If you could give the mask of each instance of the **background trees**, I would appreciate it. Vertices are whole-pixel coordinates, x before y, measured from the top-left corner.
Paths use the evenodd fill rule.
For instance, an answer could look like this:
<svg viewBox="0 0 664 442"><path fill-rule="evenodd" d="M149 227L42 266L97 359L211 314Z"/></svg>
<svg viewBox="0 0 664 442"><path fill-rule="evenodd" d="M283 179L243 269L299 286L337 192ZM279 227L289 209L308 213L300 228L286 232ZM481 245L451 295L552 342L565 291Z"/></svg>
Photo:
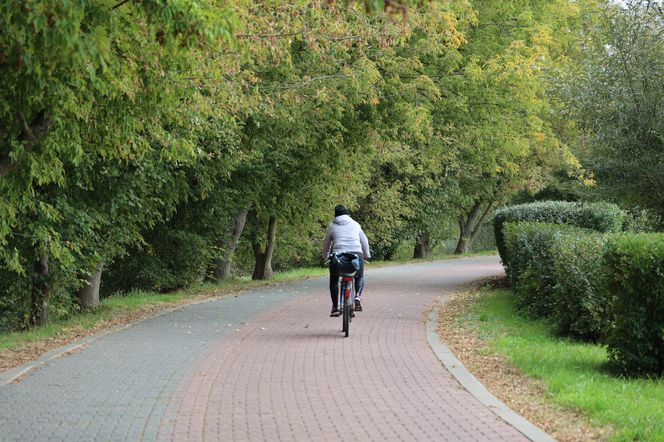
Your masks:
<svg viewBox="0 0 664 442"><path fill-rule="evenodd" d="M664 112L664 15L662 1L633 1L603 5L589 18L583 34L584 43L574 65L564 75L565 81L561 90L569 118L576 122L581 131L576 133L579 147L578 154L585 165L592 171L597 182L597 190L602 197L616 201L627 207L648 208L660 214L664 213Z"/></svg>
<svg viewBox="0 0 664 442"><path fill-rule="evenodd" d="M563 177L578 167L566 144L608 147L614 133L630 139L630 152L647 144L651 163L657 162L659 95L644 86L656 84L657 62L633 61L624 81L597 66L619 61L619 51L601 52L602 40L596 36L579 52L573 48L585 35L607 35L610 28L596 27L595 5L564 0L517 2L468 1L400 2L255 2L236 0L221 7L213 0L68 3L38 0L3 3L0 13L0 328L15 328L95 305L99 280L105 293L139 288L169 290L208 278L223 278L235 273L266 279L275 270L318 263L319 244L335 203L345 203L365 228L377 256L389 259L403 249L425 258L435 245L456 235L459 253L466 251L488 213L520 190L536 191L549 183L554 171ZM550 89L568 59L594 79L565 89L570 97L592 97L566 114L554 114ZM630 125L598 136L615 119L604 105L607 95L585 92L608 82L635 105ZM648 18L647 37L620 40L630 54L657 55L661 10L644 6L632 15ZM618 164L632 170L643 155L625 156L596 168L596 177L617 176ZM636 128L637 109L648 109L648 128L628 137L624 128ZM651 170L652 194L657 194L657 171ZM634 81L643 83L642 93L632 93ZM628 106L614 104L607 108L627 112ZM601 12L619 14L607 6Z"/></svg>

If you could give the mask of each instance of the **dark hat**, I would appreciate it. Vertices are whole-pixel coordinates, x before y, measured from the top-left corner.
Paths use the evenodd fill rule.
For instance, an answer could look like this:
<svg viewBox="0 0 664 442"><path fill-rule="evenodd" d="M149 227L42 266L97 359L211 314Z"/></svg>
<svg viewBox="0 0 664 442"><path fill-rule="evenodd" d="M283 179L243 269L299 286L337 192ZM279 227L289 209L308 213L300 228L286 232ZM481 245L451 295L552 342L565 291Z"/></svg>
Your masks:
<svg viewBox="0 0 664 442"><path fill-rule="evenodd" d="M348 215L348 211L345 206L341 205L337 205L335 208L335 217L343 215Z"/></svg>

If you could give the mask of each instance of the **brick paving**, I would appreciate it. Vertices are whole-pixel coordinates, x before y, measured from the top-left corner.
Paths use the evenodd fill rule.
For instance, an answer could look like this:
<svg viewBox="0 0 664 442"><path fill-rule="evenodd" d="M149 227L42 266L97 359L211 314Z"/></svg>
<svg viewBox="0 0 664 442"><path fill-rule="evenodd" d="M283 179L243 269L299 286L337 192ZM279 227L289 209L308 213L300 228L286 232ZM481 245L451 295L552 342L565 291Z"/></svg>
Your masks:
<svg viewBox="0 0 664 442"><path fill-rule="evenodd" d="M436 358L427 343L425 328L426 311L435 299L475 279L502 271L495 257L485 257L368 270L363 310L352 323L350 337L343 338L340 318L328 318L330 305L326 278L262 289L240 296L194 305L148 320L98 339L80 352L46 363L20 382L0 387L0 440L43 440L66 441L91 440L144 440L295 441L358 440L449 441L528 440L465 391Z"/></svg>

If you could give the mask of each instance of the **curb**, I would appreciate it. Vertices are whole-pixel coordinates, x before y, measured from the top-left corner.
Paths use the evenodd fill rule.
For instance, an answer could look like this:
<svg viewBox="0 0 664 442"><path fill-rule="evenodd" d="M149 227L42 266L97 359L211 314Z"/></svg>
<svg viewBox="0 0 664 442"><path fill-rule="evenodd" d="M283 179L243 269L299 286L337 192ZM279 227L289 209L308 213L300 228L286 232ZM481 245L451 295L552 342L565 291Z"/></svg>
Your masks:
<svg viewBox="0 0 664 442"><path fill-rule="evenodd" d="M223 295L206 298L173 306L128 323L124 324L81 338L63 346L51 350L37 358L24 363L16 367L8 369L0 373L0 387L17 382L29 374L35 369L52 360L69 355L83 349L89 344L98 339L107 335L133 326L140 323L178 310L189 306L207 302L217 301L224 298L232 296L236 297L241 296L251 290L272 286L277 286L287 284L294 282L300 282L312 279L308 276L300 280L283 282L273 282L251 289L247 289L241 288L234 292L230 292Z"/></svg>
<svg viewBox="0 0 664 442"><path fill-rule="evenodd" d="M497 415L533 442L556 442L553 438L523 417L512 410L488 391L465 367L454 355L450 349L442 342L437 332L438 326L438 311L446 301L443 300L437 307L432 309L426 324L426 331L428 343L436 356L445 367L468 392Z"/></svg>
<svg viewBox="0 0 664 442"><path fill-rule="evenodd" d="M13 383L18 381L40 366L50 361L73 353L84 348L90 343L103 336L116 331L122 328L126 328L132 325L126 325L117 328L84 338L75 341L64 346L53 349L35 359L0 373L0 387Z"/></svg>
<svg viewBox="0 0 664 442"><path fill-rule="evenodd" d="M178 310L187 306L217 300L222 298L211 297L211 298L199 300L189 303L173 306L128 323L116 326L109 329L82 338L60 347L51 350L43 354L39 357L13 368L0 372L0 388L8 384L18 382L34 370L52 360L67 356L85 348L94 341L108 335L134 326L143 322Z"/></svg>

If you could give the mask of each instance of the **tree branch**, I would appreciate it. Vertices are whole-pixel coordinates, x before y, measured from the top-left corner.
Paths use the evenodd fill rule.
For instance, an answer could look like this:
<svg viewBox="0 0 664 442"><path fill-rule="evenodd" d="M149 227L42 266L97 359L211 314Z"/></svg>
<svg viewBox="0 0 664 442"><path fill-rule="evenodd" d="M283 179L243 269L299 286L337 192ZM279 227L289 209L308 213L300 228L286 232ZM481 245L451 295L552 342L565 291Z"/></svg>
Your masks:
<svg viewBox="0 0 664 442"><path fill-rule="evenodd" d="M302 30L294 32L274 33L252 33L236 34L235 38L250 38L255 37L260 38L264 38L283 37L299 35L304 34L309 32Z"/></svg>
<svg viewBox="0 0 664 442"><path fill-rule="evenodd" d="M112 7L112 10L114 10L129 2L131 0L123 0L121 1Z"/></svg>
<svg viewBox="0 0 664 442"><path fill-rule="evenodd" d="M366 39L379 36L385 37L396 36L400 34L387 32L382 32L365 35L358 34L338 35L319 33L306 30L298 30L300 31L286 32L264 33L250 33L236 34L235 37L239 39L242 38L265 38L288 37L299 35L311 35L318 39L323 39L335 41L354 40Z"/></svg>
<svg viewBox="0 0 664 442"><path fill-rule="evenodd" d="M492 200L485 209L482 215L477 223L473 229L472 233L471 234L471 241L474 241L475 238L479 232L482 226L485 221L487 216L493 208L494 203Z"/></svg>
<svg viewBox="0 0 664 442"><path fill-rule="evenodd" d="M45 116L45 111L41 111L29 125L23 114L19 114L19 119L23 130L19 136L19 141L23 142L24 146L24 152L31 152L41 141L46 135L55 122L52 119ZM16 163L7 156L0 159L0 177L4 178L10 174L16 167Z"/></svg>

